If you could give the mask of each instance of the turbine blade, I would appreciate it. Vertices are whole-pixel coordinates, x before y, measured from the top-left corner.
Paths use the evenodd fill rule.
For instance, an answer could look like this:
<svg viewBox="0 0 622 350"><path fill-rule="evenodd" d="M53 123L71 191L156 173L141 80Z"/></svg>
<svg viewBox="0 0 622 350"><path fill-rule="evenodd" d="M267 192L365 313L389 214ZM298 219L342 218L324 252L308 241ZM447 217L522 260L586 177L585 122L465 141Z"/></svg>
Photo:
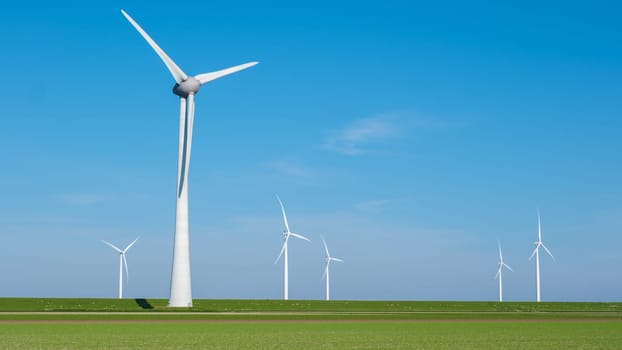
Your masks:
<svg viewBox="0 0 622 350"><path fill-rule="evenodd" d="M501 268L500 267L494 277L494 279L497 279L499 276L501 272Z"/></svg>
<svg viewBox="0 0 622 350"><path fill-rule="evenodd" d="M325 279L328 272L329 266L329 262L328 260L325 268L324 273L322 277L322 279Z"/></svg>
<svg viewBox="0 0 622 350"><path fill-rule="evenodd" d="M325 251L327 259L328 258L330 258L329 250L328 249L324 238L321 234L321 237Z"/></svg>
<svg viewBox="0 0 622 350"><path fill-rule="evenodd" d="M537 209L538 223L538 242L541 242L541 218L540 214L539 209Z"/></svg>
<svg viewBox="0 0 622 350"><path fill-rule="evenodd" d="M330 260L337 261L337 262L341 262L343 263L344 261L342 259L331 257Z"/></svg>
<svg viewBox="0 0 622 350"><path fill-rule="evenodd" d="M180 83L188 77L175 63L155 42L124 10L120 10L125 17L134 27L148 43L164 63L165 64L177 83Z"/></svg>
<svg viewBox="0 0 622 350"><path fill-rule="evenodd" d="M503 261L502 254L501 246L499 241L498 240L499 255L501 261Z"/></svg>
<svg viewBox="0 0 622 350"><path fill-rule="evenodd" d="M184 159L185 149L181 146L178 151L178 156L177 189L177 196L180 197L186 182L187 173L185 169L185 164ZM179 136L179 140L185 140L186 136L187 122L186 111L187 113L187 98L183 97L180 97L180 119Z"/></svg>
<svg viewBox="0 0 622 350"><path fill-rule="evenodd" d="M127 252L138 240L140 237L140 236L138 237L126 247L123 251L123 253Z"/></svg>
<svg viewBox="0 0 622 350"><path fill-rule="evenodd" d="M259 63L257 62L250 62L247 63L228 68L212 72L200 74L196 75L195 77L202 85L209 82L225 76L233 73L249 68Z"/></svg>
<svg viewBox="0 0 622 350"><path fill-rule="evenodd" d="M126 272L126 281L130 282L129 281L129 273L127 261L125 255L126 254L122 254L122 259L124 263Z"/></svg>
<svg viewBox="0 0 622 350"><path fill-rule="evenodd" d="M194 101L195 95L192 93L187 96L187 124L186 131L187 129L186 138L186 145L184 170L185 172L185 180L187 184L189 170L189 166L191 157L192 139L193 131L193 125L195 110L195 105Z"/></svg>
<svg viewBox="0 0 622 350"><path fill-rule="evenodd" d="M286 230L289 234L290 230L288 224L288 223L285 212L284 207L280 198L278 195L275 195L280 205L282 212L284 223Z"/></svg>
<svg viewBox="0 0 622 350"><path fill-rule="evenodd" d="M532 254L529 258L530 261L536 253L537 249L538 251L539 246L538 244L534 250Z"/></svg>
<svg viewBox="0 0 622 350"><path fill-rule="evenodd" d="M119 249L119 248L112 244L104 240L102 240L100 241L108 245L113 248L113 249L119 253L122 253L123 251Z"/></svg>
<svg viewBox="0 0 622 350"><path fill-rule="evenodd" d="M293 236L297 238L305 240L309 242L310 242L312 241L307 238L301 235L295 233L289 232L289 235Z"/></svg>
<svg viewBox="0 0 622 350"><path fill-rule="evenodd" d="M541 245L545 250L552 258L554 261L555 259L553 255L549 250L544 244L541 244Z"/></svg>
<svg viewBox="0 0 622 350"><path fill-rule="evenodd" d="M503 265L504 266L508 269L513 272L513 269L506 264L504 262Z"/></svg>
<svg viewBox="0 0 622 350"><path fill-rule="evenodd" d="M289 238L286 238L283 245L281 250L276 260L275 261L275 265L278 262L284 251L287 244L287 239Z"/></svg>

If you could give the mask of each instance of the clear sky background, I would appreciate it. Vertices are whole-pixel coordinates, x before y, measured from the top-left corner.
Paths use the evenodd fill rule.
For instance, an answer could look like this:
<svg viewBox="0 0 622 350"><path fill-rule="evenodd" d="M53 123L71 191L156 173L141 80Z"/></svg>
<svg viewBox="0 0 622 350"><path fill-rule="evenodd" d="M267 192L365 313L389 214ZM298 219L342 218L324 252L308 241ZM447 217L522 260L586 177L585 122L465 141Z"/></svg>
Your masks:
<svg viewBox="0 0 622 350"><path fill-rule="evenodd" d="M325 235L332 254L346 261L331 265L333 299L496 300L497 238L502 242L506 262L515 270L504 274L505 300L535 300L535 263L528 260L537 236L536 207L542 211L543 240L557 258L542 257L542 298L546 301L622 301L622 184L622 8L616 2L470 1L279 2L165 1L8 2L0 12L0 167L0 296L116 297L119 256L100 239L124 246L138 236L142 237L127 255L130 271L127 297L168 297L172 259L178 126L178 98L172 94L173 79L154 52L118 11L123 7L187 73L193 75L255 60L261 64L202 87L197 98L190 179L190 227L193 298L282 298L282 263L274 264L282 243L282 222L275 192L283 199L293 231L310 237L314 242L290 241L290 299L323 299L323 253L319 234Z"/></svg>

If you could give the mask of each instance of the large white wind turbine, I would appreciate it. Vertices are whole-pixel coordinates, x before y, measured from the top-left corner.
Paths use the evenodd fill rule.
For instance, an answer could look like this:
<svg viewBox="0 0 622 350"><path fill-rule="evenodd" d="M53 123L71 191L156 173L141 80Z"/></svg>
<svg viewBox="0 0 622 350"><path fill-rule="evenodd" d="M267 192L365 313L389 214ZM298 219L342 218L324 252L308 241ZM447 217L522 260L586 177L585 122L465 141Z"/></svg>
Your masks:
<svg viewBox="0 0 622 350"><path fill-rule="evenodd" d="M284 300L288 300L288 240L290 236L291 236L311 242L309 239L301 235L291 232L288 223L283 204L281 200L277 194L276 197L279 202L282 212L285 228L284 232L283 230L284 242L282 248L275 262L275 265L279 260L282 255L284 258Z"/></svg>
<svg viewBox="0 0 622 350"><path fill-rule="evenodd" d="M532 254L529 259L531 260L535 254L536 260L536 290L537 302L541 302L540 283L540 269L539 250L540 246L554 259L554 257L547 247L542 243L541 234L541 222L539 209L537 210L538 224L538 241L534 242L535 248Z"/></svg>
<svg viewBox="0 0 622 350"><path fill-rule="evenodd" d="M126 247L126 248L122 250L114 245L104 240L101 241L108 245L118 252L120 261L119 262L119 291L118 298L122 300L123 288L123 265L125 265L126 275L126 279L127 277L129 281L129 272L125 255L128 250L134 245L139 238L137 238Z"/></svg>
<svg viewBox="0 0 622 350"><path fill-rule="evenodd" d="M180 116L176 204L176 216L173 261L170 296L168 305L172 307L192 307L189 247L188 216L188 175L191 150L194 113L194 96L202 85L217 79L250 67L259 62L251 62L217 71L197 75L193 77L186 75L175 63L129 15L125 11L120 10L125 17L142 36L165 64L176 82L173 88L173 92L180 97Z"/></svg>
<svg viewBox="0 0 622 350"><path fill-rule="evenodd" d="M326 279L326 301L330 300L330 280L329 269L330 263L331 261L344 262L342 259L331 257L325 241L323 236L322 239L326 255L325 260L326 261L326 265L323 277Z"/></svg>
<svg viewBox="0 0 622 350"><path fill-rule="evenodd" d="M496 275L495 278L498 278L499 282L499 302L503 302L503 292L502 275L502 271L504 267L510 270L511 271L513 271L503 260L500 242L498 240L499 254L499 261L498 270Z"/></svg>

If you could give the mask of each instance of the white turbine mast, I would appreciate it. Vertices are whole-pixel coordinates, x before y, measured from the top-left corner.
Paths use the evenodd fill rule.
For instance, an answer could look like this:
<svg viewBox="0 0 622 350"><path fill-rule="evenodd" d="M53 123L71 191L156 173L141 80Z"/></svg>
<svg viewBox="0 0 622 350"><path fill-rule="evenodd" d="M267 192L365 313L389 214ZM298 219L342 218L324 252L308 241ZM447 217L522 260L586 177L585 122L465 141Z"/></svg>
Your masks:
<svg viewBox="0 0 622 350"><path fill-rule="evenodd" d="M499 256L498 270L494 278L498 278L499 282L499 302L503 302L503 289L502 276L502 272L504 267L512 271L511 267L506 264L503 260L502 252L500 243L498 240Z"/></svg>
<svg viewBox="0 0 622 350"><path fill-rule="evenodd" d="M282 255L284 259L284 300L289 300L288 291L288 240L290 236L311 242L309 239L301 235L291 232L288 223L284 207L281 200L277 194L276 197L280 205L283 217L285 229L283 232L284 242L281 250L275 262L275 265L279 260Z"/></svg>
<svg viewBox="0 0 622 350"><path fill-rule="evenodd" d="M334 257L331 256L327 247L327 245L323 236L321 237L323 242L325 253L325 263L326 261L325 269L323 277L324 278L326 279L326 301L330 300L330 277L329 270L330 262L333 261L340 262L344 262L343 260L338 258Z"/></svg>
<svg viewBox="0 0 622 350"><path fill-rule="evenodd" d="M532 254L529 259L531 260L535 254L536 262L536 301L539 302L541 301L540 280L540 269L539 248L542 247L555 261L554 257L548 248L543 244L541 236L541 221L539 209L537 209L538 227L538 241L534 242L535 248Z"/></svg>
<svg viewBox="0 0 622 350"><path fill-rule="evenodd" d="M192 307L189 248L188 209L188 175L191 151L194 114L194 96L202 85L225 76L253 66L259 62L251 62L213 72L200 74L193 77L187 75L177 65L155 42L125 11L120 10L125 17L147 42L160 58L166 66L176 82L173 88L173 92L180 97L180 118L176 201L176 216L173 261L170 295L168 306L173 307Z"/></svg>
<svg viewBox="0 0 622 350"><path fill-rule="evenodd" d="M137 237L134 241L129 244L126 248L122 250L109 242L102 240L102 242L108 245L112 248L119 253L119 285L118 298L121 299L123 298L123 266L125 266L126 278L129 283L129 273L126 256L125 255L128 250L135 244L139 237Z"/></svg>

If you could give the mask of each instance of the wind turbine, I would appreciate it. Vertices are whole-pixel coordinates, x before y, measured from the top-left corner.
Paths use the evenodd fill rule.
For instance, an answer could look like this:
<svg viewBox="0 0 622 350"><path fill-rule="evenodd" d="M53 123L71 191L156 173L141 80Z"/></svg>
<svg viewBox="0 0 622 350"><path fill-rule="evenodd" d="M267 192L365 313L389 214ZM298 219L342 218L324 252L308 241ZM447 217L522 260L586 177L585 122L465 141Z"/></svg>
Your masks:
<svg viewBox="0 0 622 350"><path fill-rule="evenodd" d="M114 245L104 240L101 241L108 245L118 252L120 261L119 262L119 291L118 298L122 300L123 288L123 265L125 265L126 277L129 281L129 272L126 259L125 254L136 242L140 238L138 237L132 242L124 249L122 250Z"/></svg>
<svg viewBox="0 0 622 350"><path fill-rule="evenodd" d="M325 259L326 263L326 265L323 277L324 278L326 279L326 301L330 300L330 286L329 269L330 263L331 261L344 262L342 259L331 257L325 241L323 236L322 239L326 255Z"/></svg>
<svg viewBox="0 0 622 350"><path fill-rule="evenodd" d="M503 294L502 275L502 271L504 267L510 270L510 271L514 271L503 261L501 246L500 247L500 243L498 240L499 254L499 265L497 273L494 278L498 278L499 282L499 302L503 302Z"/></svg>
<svg viewBox="0 0 622 350"><path fill-rule="evenodd" d="M284 258L284 300L288 300L288 240L290 236L311 242L309 239L301 235L291 232L288 223L285 212L284 207L281 200L277 194L276 197L279 202L281 209L283 217L285 228L283 232L284 242L281 250L275 262L275 265L279 260L282 255Z"/></svg>
<svg viewBox="0 0 622 350"><path fill-rule="evenodd" d="M534 242L535 248L532 254L529 259L531 260L535 254L536 260L536 288L537 302L541 302L540 283L540 267L539 252L539 248L542 247L555 261L554 257L547 247L542 243L541 234L541 222L539 209L537 210L538 224L538 241Z"/></svg>
<svg viewBox="0 0 622 350"><path fill-rule="evenodd" d="M176 64L154 41L125 11L120 10L125 17L147 42L160 58L166 66L176 82L172 92L180 97L180 117L176 203L176 216L173 261L170 295L168 306L173 307L192 307L189 248L188 211L188 175L191 150L194 113L194 96L202 85L225 76L253 66L259 62L251 62L213 72L200 74L193 77L186 75Z"/></svg>

